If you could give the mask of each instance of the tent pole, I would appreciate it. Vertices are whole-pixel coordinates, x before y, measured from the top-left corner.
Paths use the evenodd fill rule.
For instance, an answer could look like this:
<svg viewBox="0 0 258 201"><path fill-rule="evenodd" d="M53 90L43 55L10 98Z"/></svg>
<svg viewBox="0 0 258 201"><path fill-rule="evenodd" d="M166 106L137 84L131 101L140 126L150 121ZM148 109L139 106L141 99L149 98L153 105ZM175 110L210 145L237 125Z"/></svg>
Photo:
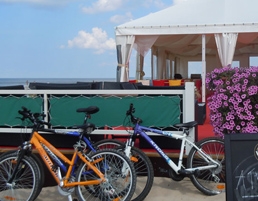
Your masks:
<svg viewBox="0 0 258 201"><path fill-rule="evenodd" d="M153 50L151 47L151 62L150 60L151 66L151 78L150 78L152 82L153 78Z"/></svg>
<svg viewBox="0 0 258 201"><path fill-rule="evenodd" d="M205 84L206 74L206 36L204 33L202 36L202 102L206 102L206 88Z"/></svg>
<svg viewBox="0 0 258 201"><path fill-rule="evenodd" d="M136 55L136 67L135 78L136 80L140 80L140 54L137 50Z"/></svg>

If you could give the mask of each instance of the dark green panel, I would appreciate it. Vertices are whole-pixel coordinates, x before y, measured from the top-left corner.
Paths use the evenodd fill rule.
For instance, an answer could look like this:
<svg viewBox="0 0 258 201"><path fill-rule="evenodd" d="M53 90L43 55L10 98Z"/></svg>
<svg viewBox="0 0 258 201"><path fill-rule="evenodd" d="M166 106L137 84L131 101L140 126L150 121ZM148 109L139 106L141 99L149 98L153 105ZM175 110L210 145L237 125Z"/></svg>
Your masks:
<svg viewBox="0 0 258 201"><path fill-rule="evenodd" d="M6 97L0 97L0 109L1 113L0 118L0 126L15 126L20 125L22 124L21 120L16 117L20 117L22 116L18 114L18 110L21 110L22 106L26 107L32 111L33 112L42 112L42 98L38 97L31 97L23 96L21 97L10 96Z"/></svg>
<svg viewBox="0 0 258 201"><path fill-rule="evenodd" d="M54 126L60 126L69 127L75 125L82 124L84 115L76 112L76 109L83 107L86 107L94 105L99 107L100 111L96 114L93 114L90 121L98 127L106 126L117 126L122 125L125 117L126 112L129 108L130 103L134 104L136 110L135 115L143 120L143 125L149 126L162 127L170 126L176 123L180 122L181 109L180 104L181 100L179 96L153 96L121 97L102 97L98 96L90 97L85 97L81 96L76 98L72 97L65 96L63 97L50 97L50 108L51 124Z"/></svg>

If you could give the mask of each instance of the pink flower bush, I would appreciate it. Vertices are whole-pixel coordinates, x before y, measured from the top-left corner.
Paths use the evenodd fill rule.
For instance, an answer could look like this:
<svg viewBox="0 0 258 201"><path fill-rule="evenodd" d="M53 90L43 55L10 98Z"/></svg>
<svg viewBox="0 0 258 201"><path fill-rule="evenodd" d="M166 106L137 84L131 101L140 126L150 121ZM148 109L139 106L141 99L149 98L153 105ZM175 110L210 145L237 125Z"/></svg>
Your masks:
<svg viewBox="0 0 258 201"><path fill-rule="evenodd" d="M214 128L214 132L218 135L223 137L224 134L237 133L258 133L258 67L243 67L239 68L227 67L214 69L211 73L207 73L206 78L206 87L214 92L208 99L208 105L210 109L210 117L211 123Z"/></svg>

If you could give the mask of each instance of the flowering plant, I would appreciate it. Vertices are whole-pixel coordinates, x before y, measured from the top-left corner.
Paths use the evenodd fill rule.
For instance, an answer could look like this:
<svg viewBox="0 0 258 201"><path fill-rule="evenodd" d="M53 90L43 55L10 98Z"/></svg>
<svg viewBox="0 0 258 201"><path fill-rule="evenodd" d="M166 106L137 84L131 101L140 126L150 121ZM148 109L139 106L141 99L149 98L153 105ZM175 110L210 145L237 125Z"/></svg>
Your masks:
<svg viewBox="0 0 258 201"><path fill-rule="evenodd" d="M214 93L208 99L208 105L210 109L210 116L211 124L213 125L215 134L222 136L225 134L234 133L257 133L258 131L258 67L248 67L234 68L230 66L222 68L218 68L211 72L206 74L206 85L208 89L213 90Z"/></svg>

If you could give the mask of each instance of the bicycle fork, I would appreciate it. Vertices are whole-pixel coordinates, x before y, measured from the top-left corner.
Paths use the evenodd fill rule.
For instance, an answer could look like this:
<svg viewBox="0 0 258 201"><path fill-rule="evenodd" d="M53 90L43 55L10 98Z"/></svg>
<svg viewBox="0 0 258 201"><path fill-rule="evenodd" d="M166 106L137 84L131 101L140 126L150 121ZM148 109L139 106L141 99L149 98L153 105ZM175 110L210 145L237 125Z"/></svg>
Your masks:
<svg viewBox="0 0 258 201"><path fill-rule="evenodd" d="M24 142L20 150L19 151L16 163L16 167L15 165L13 172L11 176L8 180L7 182L7 186L12 187L15 185L13 182L18 173L22 173L22 171L24 167L23 165L20 167L21 162L25 155L28 149L29 150L31 148L31 144L30 143L26 141L27 142ZM19 167L21 168L19 171Z"/></svg>
<svg viewBox="0 0 258 201"><path fill-rule="evenodd" d="M126 145L124 151L124 152L127 158L128 156L129 160L131 156L131 147L128 142L127 140ZM124 162L122 169L122 173L124 176L128 174L128 167Z"/></svg>
<svg viewBox="0 0 258 201"><path fill-rule="evenodd" d="M126 143L124 150L124 154L130 159L130 161L134 162L132 163L138 162L138 159L132 155L131 150L134 143L132 139L131 138L127 140ZM124 162L122 169L123 176L124 174L125 176L128 175L129 171L128 173L128 164L127 166Z"/></svg>

